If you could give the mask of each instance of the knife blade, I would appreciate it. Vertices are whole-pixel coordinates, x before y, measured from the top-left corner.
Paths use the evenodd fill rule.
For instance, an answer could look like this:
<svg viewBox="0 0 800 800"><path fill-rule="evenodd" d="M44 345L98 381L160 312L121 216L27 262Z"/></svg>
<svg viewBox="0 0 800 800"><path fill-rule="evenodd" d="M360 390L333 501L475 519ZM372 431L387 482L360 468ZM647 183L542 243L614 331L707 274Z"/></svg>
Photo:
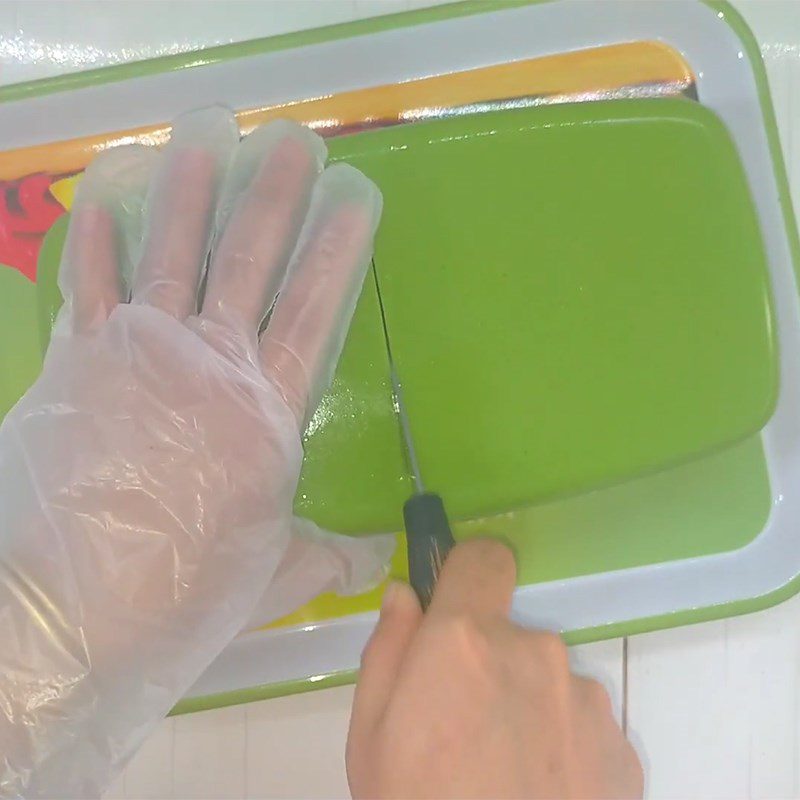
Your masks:
<svg viewBox="0 0 800 800"><path fill-rule="evenodd" d="M394 411L397 419L407 467L415 491L403 506L403 513L408 549L409 580L417 595L423 608L427 608L431 600L437 579L449 550L455 545L443 500L437 493L426 491L420 470L418 458L403 394L403 387L393 356L386 315L376 264L373 257L371 264L383 330L393 398Z"/></svg>

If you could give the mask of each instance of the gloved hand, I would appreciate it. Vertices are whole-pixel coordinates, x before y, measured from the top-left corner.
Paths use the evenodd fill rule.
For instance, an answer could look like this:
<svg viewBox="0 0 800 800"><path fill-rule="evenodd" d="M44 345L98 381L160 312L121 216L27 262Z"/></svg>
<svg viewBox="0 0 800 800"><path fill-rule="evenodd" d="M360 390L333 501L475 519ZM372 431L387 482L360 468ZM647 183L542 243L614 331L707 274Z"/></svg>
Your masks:
<svg viewBox="0 0 800 800"><path fill-rule="evenodd" d="M179 118L163 152L137 145L110 150L90 166L78 190L58 281L65 299L39 379L9 415L0 433L0 796L97 797L153 727L248 620L261 597L262 623L325 590L353 591L380 577L393 545L387 537L356 541L323 534L308 523L296 524L291 512L302 459L301 432L331 378L365 274L381 209L380 193L362 174L342 164L323 170L327 149L315 133L289 122L272 123L241 141L231 112L215 107Z"/></svg>

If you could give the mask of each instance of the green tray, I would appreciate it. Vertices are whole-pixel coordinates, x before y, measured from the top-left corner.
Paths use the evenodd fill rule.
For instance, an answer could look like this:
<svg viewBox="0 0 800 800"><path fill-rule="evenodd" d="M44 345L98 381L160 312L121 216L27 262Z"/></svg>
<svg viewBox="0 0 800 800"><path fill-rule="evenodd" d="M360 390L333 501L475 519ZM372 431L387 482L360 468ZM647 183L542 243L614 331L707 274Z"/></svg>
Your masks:
<svg viewBox="0 0 800 800"><path fill-rule="evenodd" d="M732 395L736 412L720 420L714 436L698 443L688 426L682 443L655 439L645 443L627 442L616 465L598 461L596 452L579 464L563 465L554 484L540 487L538 498L551 498L506 515L475 520L455 526L458 537L494 530L518 544L521 584L560 579L734 550L750 542L764 527L770 513L772 499L760 436L746 434L751 425L759 426L759 413L768 414L774 398L774 348L765 297L761 312L741 299L758 297L759 268L735 275L729 296L716 271L702 272L705 287L721 288L729 309L742 308L747 326L757 334L758 343L752 352L727 351L726 341L697 341L706 357L713 350L733 359L723 372L714 374L717 390L740 391L742 370L756 364L756 386L745 388L746 400ZM353 528L364 530L382 522L375 509L405 499L407 488L388 397L384 355L376 334L378 322L374 294L364 293L336 381L323 410L310 430L309 453L297 507L344 531L358 512L366 522ZM436 315L446 320L449 312L434 304L435 295L447 289L446 262L441 259L427 270L429 297L436 314L409 314L407 304L408 293L418 293L418 283L404 262L405 276L398 267L403 242L391 241L395 212L387 202L386 219L378 242L377 257L387 299L392 334L414 413L415 431L424 451L424 467L433 487L458 496L459 486L447 485L446 454L439 445L452 441L449 429L463 430L465 425L448 419L440 429L436 427L442 411L421 395L432 375L449 374L459 385L478 381L479 374L471 361L468 369L414 362L418 332L429 342L432 330L441 330ZM291 35L150 62L84 73L66 78L11 87L0 92L0 101L11 101L236 58L383 31L433 21L472 15L487 9L483 2L473 2ZM637 610L640 617L568 632L567 639L573 643L752 611L778 602L799 590L800 579L795 578L775 590L713 605L700 603L664 614ZM797 239L767 85L756 42L738 15L726 3L708 3L735 32L755 75L761 112L773 163L764 166L775 173L793 259L797 251ZM196 697L180 704L183 711L339 683L353 676L344 672L328 676L317 670L313 683L292 680L201 698ZM18 352L6 349L7 362L0 366L28 383L38 371L37 349L25 338ZM347 509L347 519L336 519L353 484L345 468L349 465L359 468L374 497L367 497ZM380 168L371 166L369 147L349 152L346 140L331 146L335 157L348 156L380 180L380 169L392 172L391 159L384 159ZM374 597L353 600L351 606L331 604L332 611L319 606L309 622L374 607ZM489 359L492 380L524 381L528 389L539 390L535 376L530 370L521 375ZM330 423L350 413L372 420L369 436L357 441L347 429ZM20 292L26 303L8 310L23 327L38 310L31 292ZM341 459L338 485L331 481L322 493L319 476L334 451ZM468 516L494 506L485 497L460 497L458 502ZM741 232L738 225L730 226L726 234L757 249L746 225ZM8 297L18 296L14 280L25 280L21 275L3 275L3 289ZM503 431L505 452L518 453L513 431ZM673 171L684 174L682 163L660 165L667 179ZM525 424L537 398L533 392L519 419ZM706 196L705 213L729 198ZM617 484L574 496L579 487L613 483ZM672 341L672 352L689 352L692 343ZM51 264L58 252L57 229L49 243ZM670 283L670 313L680 311L676 305L677 289ZM526 0L493 4L493 10L528 4ZM634 467L636 472L653 471L635 480L622 480ZM520 292L507 295L522 308L525 299ZM691 399L691 384L682 381L678 389ZM657 328L658 320L645 319L650 336ZM510 506L526 499L510 493L506 500ZM657 167L642 157L636 162L651 170ZM313 625L296 629L314 638ZM702 205L692 196L683 199L693 208ZM680 209L667 208L672 220L680 216ZM361 386L362 394L347 393L347 387ZM539 452L527 461L537 470ZM580 204L591 205L592 197L579 196ZM606 297L603 302L612 306L620 298ZM426 176L401 176L397 178L423 180ZM705 170L706 162L697 159L696 166ZM514 398L502 397L491 399L505 403ZM465 334L474 338L477 332L470 327ZM666 463L677 464L669 469L657 470ZM452 395L455 386L448 384L444 388ZM544 369L553 371L545 356ZM732 204L746 217L742 205ZM614 420L615 409L605 409ZM326 629L336 629L342 618ZM280 636L263 641L284 641ZM445 352L453 343L444 341ZM411 264L419 274L423 267ZM478 394L474 401L487 402ZM748 282L754 292L743 289ZM557 423L567 429L564 418ZM350 455L339 447L345 443ZM49 324L45 313L41 324ZM709 406L699 404L705 414ZM463 174L453 179L466 181ZM637 284L639 295L645 288ZM486 364L486 351L480 354Z"/></svg>

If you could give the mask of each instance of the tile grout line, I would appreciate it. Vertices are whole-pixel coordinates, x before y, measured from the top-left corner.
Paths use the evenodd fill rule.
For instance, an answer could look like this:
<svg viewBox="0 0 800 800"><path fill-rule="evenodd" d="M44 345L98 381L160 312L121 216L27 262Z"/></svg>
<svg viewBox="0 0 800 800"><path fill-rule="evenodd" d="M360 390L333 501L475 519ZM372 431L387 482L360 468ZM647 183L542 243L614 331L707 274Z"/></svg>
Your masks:
<svg viewBox="0 0 800 800"><path fill-rule="evenodd" d="M176 739L177 735L175 718L169 718L170 734L170 762L171 766L170 771L170 779L169 783L170 789L170 797L175 799L176 769L175 759L176 751Z"/></svg>
<svg viewBox="0 0 800 800"><path fill-rule="evenodd" d="M623 733L627 739L628 729L628 637L624 636L622 643L622 664L621 662L622 674L621 707L621 726Z"/></svg>
<svg viewBox="0 0 800 800"><path fill-rule="evenodd" d="M243 709L244 713L243 725L244 727L244 756L243 760L244 780L244 798L251 798L250 786L249 763L249 704L245 704Z"/></svg>
<svg viewBox="0 0 800 800"><path fill-rule="evenodd" d="M790 202L794 202L798 192L795 186L797 161L795 156L793 115L794 109L793 95L798 64L799 63L787 55L785 64L786 82L785 89L786 95L786 141L784 145L786 154L786 168L788 172L790 192ZM794 694L793 701L795 720L793 727L793 752L794 760L792 772L793 796L797 797L800 790L800 776L799 772L800 750L798 742L800 731L800 698L798 694L798 678L793 683Z"/></svg>

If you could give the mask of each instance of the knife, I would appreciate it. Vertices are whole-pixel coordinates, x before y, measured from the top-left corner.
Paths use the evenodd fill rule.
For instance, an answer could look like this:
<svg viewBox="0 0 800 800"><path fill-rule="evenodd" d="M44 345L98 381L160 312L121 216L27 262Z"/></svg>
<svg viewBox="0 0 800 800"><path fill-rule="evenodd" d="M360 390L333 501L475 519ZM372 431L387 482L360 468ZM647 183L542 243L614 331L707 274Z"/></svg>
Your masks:
<svg viewBox="0 0 800 800"><path fill-rule="evenodd" d="M407 465L414 489L413 495L403 505L403 514L407 540L409 580L419 599L423 609L427 608L431 600L437 579L449 550L455 546L443 500L437 493L426 490L422 479L408 415L404 402L402 385L393 358L383 300L376 265L373 257L371 264L375 284L383 330L392 389L394 410L397 417Z"/></svg>

